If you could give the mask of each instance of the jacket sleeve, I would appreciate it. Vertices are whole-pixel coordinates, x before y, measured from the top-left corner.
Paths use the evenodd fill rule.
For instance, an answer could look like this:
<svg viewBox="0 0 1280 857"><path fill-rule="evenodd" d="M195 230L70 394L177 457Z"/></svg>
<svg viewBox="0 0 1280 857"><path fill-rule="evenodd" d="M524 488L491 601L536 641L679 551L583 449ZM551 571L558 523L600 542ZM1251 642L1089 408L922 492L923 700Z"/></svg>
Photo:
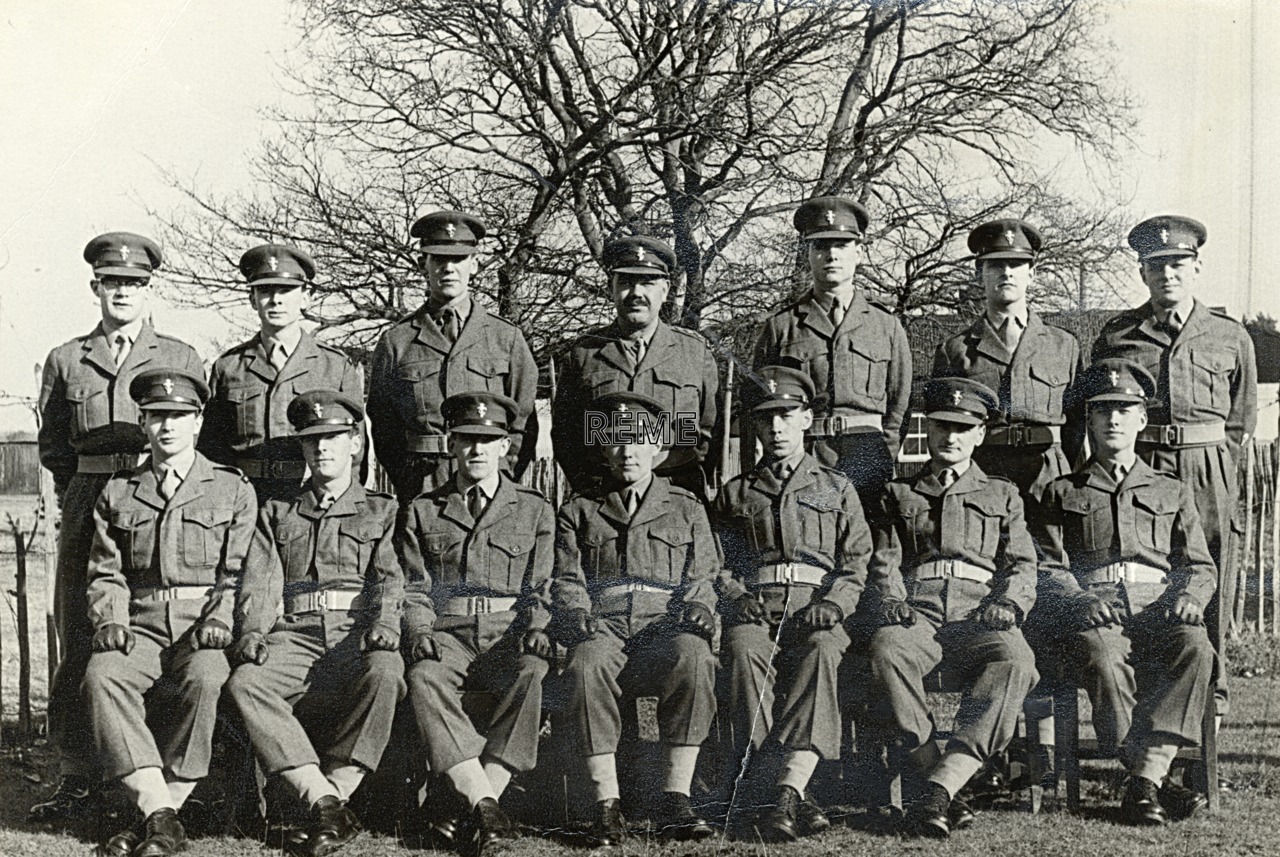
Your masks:
<svg viewBox="0 0 1280 857"><path fill-rule="evenodd" d="M237 637L252 632L268 634L282 610L284 579L283 565L275 544L272 509L269 504L258 512L256 527L244 560L240 589L236 599L236 619Z"/></svg>
<svg viewBox="0 0 1280 857"><path fill-rule="evenodd" d="M510 379L511 388L510 397L517 402L519 409L514 425L520 429L511 433L512 440L507 460L514 478L519 480L536 456L537 444L540 429L536 406L538 378L538 369L529 345L519 330L513 330L514 337Z"/></svg>
<svg viewBox="0 0 1280 857"><path fill-rule="evenodd" d="M1071 373L1063 398L1063 409L1065 421L1062 431L1062 446L1069 465L1074 468L1082 464L1087 457L1085 453L1086 411L1084 396L1079 386L1083 376L1082 350L1078 339L1071 336Z"/></svg>
<svg viewBox="0 0 1280 857"><path fill-rule="evenodd" d="M1194 496L1189 485L1179 482L1179 510L1173 526L1170 558L1171 578L1167 594L1173 596L1185 591L1193 597L1203 606L1207 606L1216 588L1215 566L1207 546Z"/></svg>
<svg viewBox="0 0 1280 857"><path fill-rule="evenodd" d="M904 425L912 389L912 357L909 344L903 326L894 318L892 322L892 345L886 395L886 409L883 422L883 432L892 460L896 461L904 430Z"/></svg>
<svg viewBox="0 0 1280 857"><path fill-rule="evenodd" d="M111 489L109 485L98 497L93 510L94 535L90 553L87 574L87 599L90 622L96 630L108 624L130 625L130 589L124 574L120 547L113 538L111 531Z"/></svg>
<svg viewBox="0 0 1280 857"><path fill-rule="evenodd" d="M38 431L38 442L41 464L52 473L56 495L60 502L71 479L76 471L77 457L71 443L72 414L68 403L64 369L56 350L50 353L43 366L39 403L40 423Z"/></svg>
<svg viewBox="0 0 1280 857"><path fill-rule="evenodd" d="M1061 491L1051 485L1042 499L1035 537L1041 556L1038 569L1037 591L1039 600L1047 603L1055 599L1068 598L1083 592L1074 574L1070 570L1070 560L1065 548L1064 535L1064 517Z"/></svg>
<svg viewBox="0 0 1280 857"><path fill-rule="evenodd" d="M411 634L423 630L428 631L433 630L436 618L431 592L433 583L422 555L420 539L420 518L417 502L402 507L397 524L397 535L398 551L404 573L405 585L403 623L405 631Z"/></svg>
<svg viewBox="0 0 1280 857"><path fill-rule="evenodd" d="M990 593L983 601L1004 601L1015 605L1021 612L1021 617L1025 619L1036 601L1037 575L1037 556L1035 547L1027 529L1023 503L1012 483L1004 483L1007 488L1007 513L1002 524L1002 532L996 560L998 572Z"/></svg>
<svg viewBox="0 0 1280 857"><path fill-rule="evenodd" d="M535 528L535 544L525 582L523 595L527 605L528 628L545 629L550 620L552 576L555 560L555 522L552 507L545 500L539 503Z"/></svg>
<svg viewBox="0 0 1280 857"><path fill-rule="evenodd" d="M377 458L381 461L399 492L406 450L405 428L401 422L390 397L390 392L393 388L392 379L395 370L388 333L384 333L374 351L366 410L371 426L373 448Z"/></svg>
<svg viewBox="0 0 1280 857"><path fill-rule="evenodd" d="M393 634L399 634L404 613L405 591L405 574L395 548L396 507L393 502L388 501L383 508L383 530L377 541L370 568L366 571L366 584L370 590L370 601L375 607L376 611L372 618L374 624L383 628Z"/></svg>
<svg viewBox="0 0 1280 857"><path fill-rule="evenodd" d="M720 373L711 348L704 340L701 357L701 381L700 400L702 404L700 419L700 437L698 450L703 474L704 486L714 485L721 453L724 427L723 420L727 418L722 412Z"/></svg>
<svg viewBox="0 0 1280 857"><path fill-rule="evenodd" d="M842 492L841 499L842 510L837 537L838 560L840 572L824 597L838 605L846 617L853 615L865 589L868 573L868 565L872 552L873 538L856 491L851 484L846 484Z"/></svg>
<svg viewBox="0 0 1280 857"><path fill-rule="evenodd" d="M721 565L719 555L705 508L700 502L693 500L688 508L693 537L692 554L686 568L681 597L685 604L698 603L714 613L717 605L716 584Z"/></svg>
<svg viewBox="0 0 1280 857"><path fill-rule="evenodd" d="M749 591L742 581L748 569L751 559L751 552L741 529L734 524L731 493L736 493L732 487L727 486L718 493L711 509L711 517L719 553L722 559L722 566L717 579L717 588L722 599L726 602L732 602Z"/></svg>
<svg viewBox="0 0 1280 857"><path fill-rule="evenodd" d="M752 369L758 369L764 366L777 364L779 357L779 351L776 330L771 318L766 320L762 326L753 350Z"/></svg>
<svg viewBox="0 0 1280 857"><path fill-rule="evenodd" d="M557 517L556 532L555 563L552 586L552 605L554 610L586 609L591 611L591 603L586 584L586 577L581 565L581 556L577 540L574 511L571 504L561 509Z"/></svg>
<svg viewBox="0 0 1280 857"><path fill-rule="evenodd" d="M234 406L226 397L226 380L222 362L218 361L214 365L209 379L210 396L203 412L203 425L197 440L197 450L213 461L228 466L235 466L232 441L238 434Z"/></svg>
<svg viewBox="0 0 1280 857"><path fill-rule="evenodd" d="M1241 448L1255 432L1257 419L1257 373L1255 349L1247 330L1241 327L1239 331L1238 361L1230 379L1231 406L1226 422L1226 431L1235 461L1239 461Z"/></svg>
<svg viewBox="0 0 1280 857"><path fill-rule="evenodd" d="M255 492L251 484L242 477L236 477L232 520L227 528L217 580L202 613L202 619L216 619L230 628L234 626L236 602L246 555L255 533L258 508Z"/></svg>
<svg viewBox="0 0 1280 857"><path fill-rule="evenodd" d="M365 402L363 369L350 359L343 359L341 363L340 377L338 381L338 390L358 402ZM369 460L370 456L369 451L370 446L369 433L366 427L362 425L361 430L362 448L357 468L357 480L362 484L368 484Z"/></svg>
<svg viewBox="0 0 1280 857"><path fill-rule="evenodd" d="M559 363L560 372L557 378L557 387L552 410L552 437L554 457L572 488L580 493L586 489L589 475L585 469L583 438L583 415L587 406L586 395L582 387L582 368L575 357L575 352L572 348Z"/></svg>
<svg viewBox="0 0 1280 857"><path fill-rule="evenodd" d="M908 600L902 572L902 548L897 526L898 515L895 501L887 491L882 497L882 506L872 523L873 550L868 561L866 597L871 599L868 606L874 611L885 599Z"/></svg>

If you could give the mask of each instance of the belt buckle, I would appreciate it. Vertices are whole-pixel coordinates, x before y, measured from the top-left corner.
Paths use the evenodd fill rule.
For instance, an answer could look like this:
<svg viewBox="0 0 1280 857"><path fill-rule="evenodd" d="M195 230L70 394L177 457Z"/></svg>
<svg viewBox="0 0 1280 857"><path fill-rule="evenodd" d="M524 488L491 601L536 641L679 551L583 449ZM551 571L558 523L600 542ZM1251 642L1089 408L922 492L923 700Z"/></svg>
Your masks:
<svg viewBox="0 0 1280 857"><path fill-rule="evenodd" d="M488 598L481 596L470 596L468 599L470 612L474 615L484 615L490 613Z"/></svg>
<svg viewBox="0 0 1280 857"><path fill-rule="evenodd" d="M159 587L156 591L156 600L162 602L168 602L176 599L174 587Z"/></svg>
<svg viewBox="0 0 1280 857"><path fill-rule="evenodd" d="M836 435L842 435L848 427L846 424L846 418L842 416L833 416L831 419L831 432Z"/></svg>
<svg viewBox="0 0 1280 857"><path fill-rule="evenodd" d="M277 460L267 460L266 464L266 468L268 478L282 479L287 478L285 467L288 462Z"/></svg>
<svg viewBox="0 0 1280 857"><path fill-rule="evenodd" d="M112 456L113 460L113 469L120 470L136 466L137 462L137 456L124 453L120 453Z"/></svg>
<svg viewBox="0 0 1280 857"><path fill-rule="evenodd" d="M1007 441L1009 446L1020 446L1025 445L1026 438L1025 435L1025 427L1019 424L1012 424L1007 427Z"/></svg>
<svg viewBox="0 0 1280 857"><path fill-rule="evenodd" d="M782 582L788 585L793 584L795 579L795 564L790 562L786 563L780 564L779 568L781 569L783 578Z"/></svg>
<svg viewBox="0 0 1280 857"><path fill-rule="evenodd" d="M1182 445L1184 441L1184 426L1177 424L1170 424L1167 428L1166 436L1167 438L1166 443L1170 445Z"/></svg>

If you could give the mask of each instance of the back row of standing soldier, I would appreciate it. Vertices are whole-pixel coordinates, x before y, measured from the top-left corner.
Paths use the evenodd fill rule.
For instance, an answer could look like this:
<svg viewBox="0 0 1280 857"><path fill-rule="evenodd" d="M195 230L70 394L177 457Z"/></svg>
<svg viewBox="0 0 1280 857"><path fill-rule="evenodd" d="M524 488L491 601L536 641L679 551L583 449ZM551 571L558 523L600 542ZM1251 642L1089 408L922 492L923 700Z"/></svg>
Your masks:
<svg viewBox="0 0 1280 857"><path fill-rule="evenodd" d="M203 375L195 350L152 329L147 313L150 277L161 265L161 250L146 237L110 232L84 248L103 319L93 331L53 350L46 364L40 402L42 462L51 470L63 508L55 608L62 658L50 697L51 732L61 751L63 781L52 799L32 809L37 817L56 817L75 805L97 779L87 714L78 697L94 629L88 625L85 585L94 503L112 473L137 464L145 443L128 386L138 373L161 366ZM1242 326L1193 297L1205 228L1189 218L1162 217L1142 222L1129 235L1152 299L1110 321L1094 345L1093 358L1120 356L1144 366L1157 381L1148 425L1138 440L1144 460L1192 485L1219 576L1236 497L1235 460L1255 424L1255 370L1251 343ZM534 406L538 368L518 327L486 310L469 292L486 227L465 212L437 212L413 224L429 293L427 304L385 333L375 349L367 403L374 448L402 502L446 484L455 469L440 405L451 395L475 390L501 394L516 402L507 467L517 478L533 458L539 428ZM855 284L855 270L864 257L869 218L861 204L841 198L817 198L802 204L794 219L814 277L811 291L768 318L755 347L753 366L784 364L806 374L816 393L813 426L805 433L816 459L850 477L869 515L876 512L893 471L911 391L912 362L904 330L890 310L869 299ZM1033 517L1042 491L1078 454L1083 432L1076 386L1083 360L1074 336L1044 323L1026 302L1042 237L1025 221L1003 220L981 226L969 236L986 312L937 350L934 373L977 379L998 394L991 429L974 457L987 473L1011 479ZM659 241L638 236L611 242L604 255L617 314L612 322L577 339L560 367L551 428L555 455L575 492L589 493L605 468L584 440L583 414L600 395L621 391L648 396L670 414L694 415L696 441L675 447L657 471L705 500L723 432L719 374L712 349L701 336L659 319L677 265L673 252ZM319 343L301 326L316 265L303 251L280 244L247 251L239 264L261 323L259 334L215 361L200 448L214 461L239 468L253 484L261 503L295 492L305 464L284 412L295 396L321 387L363 399L361 371L342 352ZM1222 579L1217 595L1230 605L1235 581Z"/></svg>

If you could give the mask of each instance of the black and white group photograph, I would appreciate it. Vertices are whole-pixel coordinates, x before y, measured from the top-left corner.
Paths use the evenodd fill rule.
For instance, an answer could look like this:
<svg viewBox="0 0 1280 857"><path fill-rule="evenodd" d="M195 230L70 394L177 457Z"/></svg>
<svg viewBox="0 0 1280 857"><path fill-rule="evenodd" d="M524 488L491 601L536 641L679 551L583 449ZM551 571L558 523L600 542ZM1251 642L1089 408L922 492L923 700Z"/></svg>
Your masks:
<svg viewBox="0 0 1280 857"><path fill-rule="evenodd" d="M0 181L8 204L0 215L0 855L132 857L685 855L689 857L1087 855L1244 857L1273 853L1280 766L1280 292L1267 272L1280 266L1280 78L1269 70L1280 39L1280 7L1262 0L135 0L8 0L0 10Z"/></svg>

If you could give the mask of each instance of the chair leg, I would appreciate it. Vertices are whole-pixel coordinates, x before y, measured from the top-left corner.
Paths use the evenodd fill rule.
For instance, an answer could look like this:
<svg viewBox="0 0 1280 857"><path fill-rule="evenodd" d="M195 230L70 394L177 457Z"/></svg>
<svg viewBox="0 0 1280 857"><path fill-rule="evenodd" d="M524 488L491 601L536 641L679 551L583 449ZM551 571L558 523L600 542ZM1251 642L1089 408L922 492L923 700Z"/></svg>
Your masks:
<svg viewBox="0 0 1280 857"><path fill-rule="evenodd" d="M1037 723L1023 716L1021 720L1023 735L1023 749L1025 761L1025 773L1028 783L1028 807L1031 814L1037 814L1042 810L1043 796L1043 780L1044 772L1041 765L1041 756Z"/></svg>
<svg viewBox="0 0 1280 857"><path fill-rule="evenodd" d="M1066 780L1066 799L1068 811L1076 814L1080 808L1079 714L1078 691L1073 683L1066 683L1054 691L1056 761L1056 768Z"/></svg>
<svg viewBox="0 0 1280 857"><path fill-rule="evenodd" d="M1206 795L1208 812L1213 813L1217 811L1220 799L1218 766L1216 702L1212 690L1207 696L1207 702L1202 721L1201 750L1202 764L1198 766L1203 772L1203 782L1195 784Z"/></svg>

